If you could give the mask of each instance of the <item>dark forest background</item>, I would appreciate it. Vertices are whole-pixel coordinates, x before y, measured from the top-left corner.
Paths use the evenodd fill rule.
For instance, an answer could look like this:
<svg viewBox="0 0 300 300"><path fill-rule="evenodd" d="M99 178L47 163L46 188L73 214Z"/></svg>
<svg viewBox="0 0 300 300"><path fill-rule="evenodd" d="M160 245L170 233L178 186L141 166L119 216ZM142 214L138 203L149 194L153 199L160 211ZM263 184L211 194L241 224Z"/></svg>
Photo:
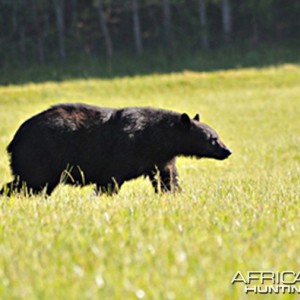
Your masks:
<svg viewBox="0 0 300 300"><path fill-rule="evenodd" d="M300 39L300 1L294 0L0 0L0 67L44 65L61 62L73 62L83 58L100 58L107 62L121 56L123 61L126 56L142 57L152 55L176 56L180 53L192 53L196 51L210 52L228 47L243 47L249 49L255 49L265 45L275 48L281 45L288 45L292 47L298 47Z"/></svg>

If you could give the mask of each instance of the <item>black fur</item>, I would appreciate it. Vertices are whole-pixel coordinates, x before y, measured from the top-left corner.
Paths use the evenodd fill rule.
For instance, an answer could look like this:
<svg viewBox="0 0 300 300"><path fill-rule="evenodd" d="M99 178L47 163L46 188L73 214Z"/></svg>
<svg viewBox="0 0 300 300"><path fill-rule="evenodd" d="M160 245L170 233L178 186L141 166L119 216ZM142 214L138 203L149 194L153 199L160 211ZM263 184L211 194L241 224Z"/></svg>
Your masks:
<svg viewBox="0 0 300 300"><path fill-rule="evenodd" d="M25 184L31 193L37 193L46 187L46 191L49 195L59 182L83 185L92 183L96 184L97 191L114 192L118 190L125 181L144 175L149 177L156 192L178 190L178 175L175 164L175 157L181 155L185 156L208 157L218 159L226 159L232 152L221 142L215 131L208 126L199 122L199 114L192 120L188 115L160 109L132 107L121 109L105 108L81 104L61 104L53 107L31 118L22 124L7 149L11 157L11 168L15 179L2 189L2 193L19 192Z"/></svg>

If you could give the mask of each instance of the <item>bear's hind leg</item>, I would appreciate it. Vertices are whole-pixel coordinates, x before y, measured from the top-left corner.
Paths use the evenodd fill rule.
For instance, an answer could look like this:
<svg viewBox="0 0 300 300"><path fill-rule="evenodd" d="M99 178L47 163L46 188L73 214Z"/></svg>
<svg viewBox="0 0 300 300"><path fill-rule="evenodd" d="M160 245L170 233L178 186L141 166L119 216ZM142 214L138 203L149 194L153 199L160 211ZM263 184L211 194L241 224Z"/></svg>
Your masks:
<svg viewBox="0 0 300 300"><path fill-rule="evenodd" d="M24 181L20 180L19 178L15 178L14 180L10 182L5 184L0 191L0 195L5 195L9 197L13 194L22 194L25 196L32 196L41 193L45 188L45 194L50 195L56 186L56 184L47 184L46 186L36 187L29 185Z"/></svg>
<svg viewBox="0 0 300 300"><path fill-rule="evenodd" d="M2 188L0 192L0 195L5 195L9 197L13 194L24 194L25 196L37 193L37 191L33 190L33 189L27 186L26 182L23 181L18 178L15 178L14 180L10 182L5 184Z"/></svg>
<svg viewBox="0 0 300 300"><path fill-rule="evenodd" d="M116 182L115 180L114 180L109 183L104 185L102 184L96 184L95 192L97 196L98 195L105 194L109 196L112 196L118 193L123 183Z"/></svg>

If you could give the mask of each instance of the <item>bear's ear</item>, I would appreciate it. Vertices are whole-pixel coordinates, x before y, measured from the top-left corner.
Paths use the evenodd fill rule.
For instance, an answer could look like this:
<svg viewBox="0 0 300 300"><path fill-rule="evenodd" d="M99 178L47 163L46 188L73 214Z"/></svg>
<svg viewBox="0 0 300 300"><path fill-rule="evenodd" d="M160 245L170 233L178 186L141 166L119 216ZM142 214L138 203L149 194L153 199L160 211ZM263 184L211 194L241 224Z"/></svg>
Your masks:
<svg viewBox="0 0 300 300"><path fill-rule="evenodd" d="M200 115L197 113L193 119L194 119L194 120L199 122L200 120Z"/></svg>
<svg viewBox="0 0 300 300"><path fill-rule="evenodd" d="M191 121L189 116L185 113L184 112L181 116L181 123L185 126L183 127L190 128L191 126Z"/></svg>

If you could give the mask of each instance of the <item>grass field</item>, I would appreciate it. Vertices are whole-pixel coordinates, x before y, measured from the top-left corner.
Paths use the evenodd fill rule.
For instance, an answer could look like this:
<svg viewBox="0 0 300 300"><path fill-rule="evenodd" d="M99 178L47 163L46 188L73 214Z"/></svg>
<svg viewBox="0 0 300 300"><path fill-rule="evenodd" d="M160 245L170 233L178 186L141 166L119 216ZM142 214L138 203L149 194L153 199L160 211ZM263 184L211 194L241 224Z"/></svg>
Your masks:
<svg viewBox="0 0 300 300"><path fill-rule="evenodd" d="M153 75L107 79L66 80L59 83L49 82L0 87L0 185L11 179L8 157L5 149L20 124L29 117L53 104L61 102L82 102L113 107L149 105L194 114L199 111L203 120L217 130L224 141L234 153L227 161L199 160L180 158L178 164L181 185L184 191L180 194L155 195L148 180L138 179L125 184L118 195L113 197L95 197L90 186L83 189L63 186L59 186L49 199L41 197L25 198L18 196L0 198L0 299L190 299L255 299L259 296L252 293L244 295L244 284L230 284L237 271L265 270L270 271L300 271L300 198L300 67L294 64L261 69L247 69L202 73L188 71L164 75ZM296 299L298 295L276 295L283 299ZM264 298L274 299L274 294Z"/></svg>

